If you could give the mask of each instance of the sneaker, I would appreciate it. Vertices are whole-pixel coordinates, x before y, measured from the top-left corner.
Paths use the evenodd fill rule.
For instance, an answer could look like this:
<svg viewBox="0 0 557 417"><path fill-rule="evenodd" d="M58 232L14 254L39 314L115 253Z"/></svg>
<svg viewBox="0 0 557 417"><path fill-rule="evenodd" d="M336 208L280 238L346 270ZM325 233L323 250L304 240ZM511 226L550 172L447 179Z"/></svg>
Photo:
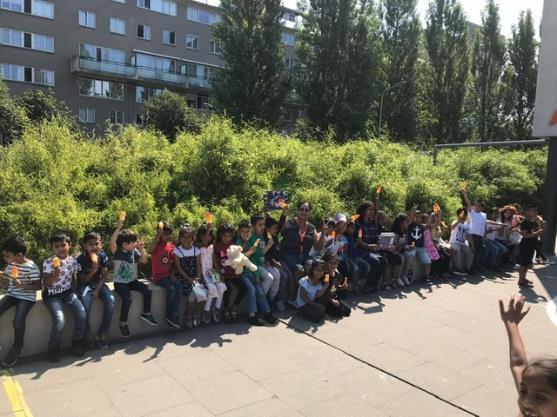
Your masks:
<svg viewBox="0 0 557 417"><path fill-rule="evenodd" d="M10 367L16 364L19 358L19 353L12 348L7 355L3 360L3 365L6 367Z"/></svg>
<svg viewBox="0 0 557 417"><path fill-rule="evenodd" d="M140 314L140 318L144 321L150 325L155 326L159 324L154 320L153 316L149 313L142 313L144 314Z"/></svg>
<svg viewBox="0 0 557 417"><path fill-rule="evenodd" d="M176 328L180 328L179 322L178 324L177 321L175 321L169 318L165 318L165 322L166 322L168 326Z"/></svg>
<svg viewBox="0 0 557 417"><path fill-rule="evenodd" d="M410 284L410 282L407 276L403 277L402 276L402 280L405 286L409 286Z"/></svg>
<svg viewBox="0 0 557 417"><path fill-rule="evenodd" d="M396 281L397 286L400 288L402 288L405 284L401 278L398 278Z"/></svg>
<svg viewBox="0 0 557 417"><path fill-rule="evenodd" d="M286 307L283 301L282 300L278 300L276 303L276 307L279 312L284 312L286 309Z"/></svg>
<svg viewBox="0 0 557 417"><path fill-rule="evenodd" d="M130 334L129 327L127 323L123 324L119 324L119 328L121 333L123 337L128 338L126 337L130 337Z"/></svg>
<svg viewBox="0 0 557 417"><path fill-rule="evenodd" d="M96 339L97 344L100 349L105 349L109 347L107 334L105 333L99 333Z"/></svg>
<svg viewBox="0 0 557 417"><path fill-rule="evenodd" d="M222 309L219 309L215 308L213 312L213 319L215 323L219 323L221 321L222 317Z"/></svg>
<svg viewBox="0 0 557 417"><path fill-rule="evenodd" d="M258 326L265 326L266 324L266 322L262 320L259 316L254 314L249 316L248 320L251 325Z"/></svg>
<svg viewBox="0 0 557 417"><path fill-rule="evenodd" d="M277 323L277 319L273 316L271 312L269 312L265 314L263 318L267 323L271 325L275 325Z"/></svg>

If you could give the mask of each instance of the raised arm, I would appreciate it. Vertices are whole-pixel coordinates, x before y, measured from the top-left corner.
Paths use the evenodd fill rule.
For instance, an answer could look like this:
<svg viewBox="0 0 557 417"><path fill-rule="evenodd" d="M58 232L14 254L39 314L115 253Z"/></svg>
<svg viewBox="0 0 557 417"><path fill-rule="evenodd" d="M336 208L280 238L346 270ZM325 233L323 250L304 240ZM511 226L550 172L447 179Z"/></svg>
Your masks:
<svg viewBox="0 0 557 417"><path fill-rule="evenodd" d="M506 329L509 342L510 364L511 372L518 392L520 389L520 385L523 372L527 365L527 354L519 330L519 324L529 311L530 307L524 309L524 296L517 295L511 298L506 308L503 301L499 299L499 304L501 317Z"/></svg>
<svg viewBox="0 0 557 417"><path fill-rule="evenodd" d="M160 240L161 235L162 237L163 229L161 228L157 228L156 234L153 240L150 244L148 250L148 252L152 254L156 248Z"/></svg>
<svg viewBox="0 0 557 417"><path fill-rule="evenodd" d="M123 226L123 221L119 220L118 221L117 225L111 237L109 245L112 253L113 254L116 252L117 248L117 239L120 232Z"/></svg>
<svg viewBox="0 0 557 417"><path fill-rule="evenodd" d="M466 190L465 189L460 191L463 197L465 204L466 207L469 213L470 213L472 209L472 205Z"/></svg>

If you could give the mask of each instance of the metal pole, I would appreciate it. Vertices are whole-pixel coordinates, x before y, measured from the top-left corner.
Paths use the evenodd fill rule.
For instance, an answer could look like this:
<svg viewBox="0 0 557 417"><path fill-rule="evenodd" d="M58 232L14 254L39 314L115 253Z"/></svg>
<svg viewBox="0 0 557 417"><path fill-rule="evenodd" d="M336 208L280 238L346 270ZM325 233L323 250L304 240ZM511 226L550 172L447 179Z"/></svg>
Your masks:
<svg viewBox="0 0 557 417"><path fill-rule="evenodd" d="M543 238L544 251L547 255L551 256L555 255L555 244L557 236L557 137L553 137L548 140L548 159L545 183L545 191L544 195L545 199L545 207L544 218L546 221L546 227Z"/></svg>

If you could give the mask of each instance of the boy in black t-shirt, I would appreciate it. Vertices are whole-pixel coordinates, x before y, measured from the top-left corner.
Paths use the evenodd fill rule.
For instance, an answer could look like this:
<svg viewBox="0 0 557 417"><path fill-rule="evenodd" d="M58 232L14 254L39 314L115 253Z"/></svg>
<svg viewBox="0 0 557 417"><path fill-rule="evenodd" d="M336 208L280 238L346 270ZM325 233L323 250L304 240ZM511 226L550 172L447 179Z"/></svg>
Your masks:
<svg viewBox="0 0 557 417"><path fill-rule="evenodd" d="M538 219L536 206L526 207L524 214L525 218L520 225L520 232L522 235L522 239L519 246L519 263L520 265L518 286L532 286L532 281L526 279L527 270L533 266L533 260L537 244L538 238L543 232L543 223Z"/></svg>

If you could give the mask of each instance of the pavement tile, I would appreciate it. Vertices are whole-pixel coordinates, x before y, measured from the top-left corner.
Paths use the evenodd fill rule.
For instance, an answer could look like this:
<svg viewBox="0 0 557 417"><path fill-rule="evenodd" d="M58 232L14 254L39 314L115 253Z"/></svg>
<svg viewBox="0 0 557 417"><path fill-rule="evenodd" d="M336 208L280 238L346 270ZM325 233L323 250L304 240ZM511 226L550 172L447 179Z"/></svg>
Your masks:
<svg viewBox="0 0 557 417"><path fill-rule="evenodd" d="M453 346L447 346L446 344L438 343L432 343L432 344L419 347L413 350L412 353L430 362L435 362L435 363L452 370L459 371L467 369L482 362L485 358L469 351Z"/></svg>
<svg viewBox="0 0 557 417"><path fill-rule="evenodd" d="M428 394L418 390L414 390L406 394L379 407L382 412L387 416L400 417L469 417L471 415L450 405L440 401Z"/></svg>
<svg viewBox="0 0 557 417"><path fill-rule="evenodd" d="M434 363L428 362L412 369L401 372L400 376L416 385L436 394L437 395L449 400L453 399L482 385L482 382L470 378L465 376L461 373L446 369Z"/></svg>
<svg viewBox="0 0 557 417"><path fill-rule="evenodd" d="M231 410L271 397L271 393L248 377L240 372L233 372L201 380L193 384L188 388L195 398L214 414L219 414Z"/></svg>
<svg viewBox="0 0 557 417"><path fill-rule="evenodd" d="M258 352L252 352L242 353L232 356L226 358L226 362L235 368L247 375L255 381L259 381L279 375L297 371L302 369L299 364L287 356L287 352L268 352L262 350Z"/></svg>
<svg viewBox="0 0 557 417"><path fill-rule="evenodd" d="M336 417L340 416L361 417L387 417L386 415L376 409L371 405L351 395L344 394L332 399L328 399L313 405L307 406L299 410L301 414L307 417Z"/></svg>
<svg viewBox="0 0 557 417"><path fill-rule="evenodd" d="M198 402L194 401L186 404L184 404L157 412L149 414L149 417L211 417L215 415L206 409L203 405Z"/></svg>
<svg viewBox="0 0 557 417"><path fill-rule="evenodd" d="M286 417L284 416L293 417L299 417L303 416L293 409L277 398L269 398L243 407L220 414L219 417Z"/></svg>
<svg viewBox="0 0 557 417"><path fill-rule="evenodd" d="M46 384L41 384L42 388L31 392L26 391L25 386L23 389L27 404L32 412L36 415L42 417L56 417L65 416L80 417L90 415L102 410L111 409L113 405L108 395L96 384L88 380L79 382L78 389L72 389L72 385L58 385L52 388Z"/></svg>
<svg viewBox="0 0 557 417"><path fill-rule="evenodd" d="M163 370L174 377L182 385L187 388L198 381L204 379L231 372L236 369L211 350L195 350L187 349L188 354L178 357L174 357L167 359L159 359L155 362L161 367L159 369Z"/></svg>
<svg viewBox="0 0 557 417"><path fill-rule="evenodd" d="M356 397L374 406L382 405L403 395L409 392L413 389L411 386L384 373L368 367L351 371L337 376L335 382L339 385L345 387L347 392Z"/></svg>
<svg viewBox="0 0 557 417"><path fill-rule="evenodd" d="M192 401L192 395L183 388L178 382L168 375L162 375L145 380L130 383L117 387L103 387L112 401L112 402L122 415L128 417L149 415L155 412Z"/></svg>
<svg viewBox="0 0 557 417"><path fill-rule="evenodd" d="M497 384L490 383L491 387L483 386L469 392L457 398L455 402L467 409L472 410L480 416L499 417L503 417L516 416L518 412L517 402L518 394L515 395L514 401L509 401L508 391L496 388Z"/></svg>
<svg viewBox="0 0 557 417"><path fill-rule="evenodd" d="M378 367L387 371L396 373L402 371L415 368L416 367L427 362L427 360L404 349L402 349L389 343L384 343L369 347L364 355L362 355L368 362Z"/></svg>
<svg viewBox="0 0 557 417"><path fill-rule="evenodd" d="M330 381L327 377L317 375L317 374L304 371L298 371L298 372L282 375L262 381L261 384L270 392L290 406L297 410L312 404L317 404L325 399L330 399L345 393L345 387L339 385L333 380Z"/></svg>

